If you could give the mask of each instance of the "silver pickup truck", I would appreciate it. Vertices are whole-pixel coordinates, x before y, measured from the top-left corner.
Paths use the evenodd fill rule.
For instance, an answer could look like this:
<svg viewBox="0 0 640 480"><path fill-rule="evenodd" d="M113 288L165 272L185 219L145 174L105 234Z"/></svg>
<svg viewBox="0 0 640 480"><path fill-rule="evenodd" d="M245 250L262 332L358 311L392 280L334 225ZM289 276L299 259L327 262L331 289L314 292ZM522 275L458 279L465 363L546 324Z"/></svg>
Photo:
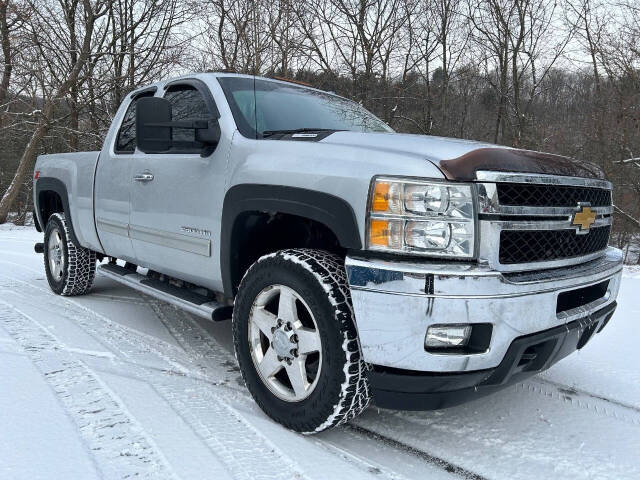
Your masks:
<svg viewBox="0 0 640 480"><path fill-rule="evenodd" d="M44 232L44 242L35 247L44 254L46 274L53 292L75 296L89 292L97 267L103 275L215 322L232 317L235 352L248 390L268 416L294 430L311 434L346 422L364 410L371 399L380 407L402 409L438 409L474 399L541 371L587 343L609 321L615 309L622 268L622 252L608 246L612 217L612 185L594 165L559 156L456 139L399 134L359 105L342 97L293 83L243 75L206 73L161 82L132 92L120 106L100 151L39 156L35 169L34 203L38 229Z"/></svg>

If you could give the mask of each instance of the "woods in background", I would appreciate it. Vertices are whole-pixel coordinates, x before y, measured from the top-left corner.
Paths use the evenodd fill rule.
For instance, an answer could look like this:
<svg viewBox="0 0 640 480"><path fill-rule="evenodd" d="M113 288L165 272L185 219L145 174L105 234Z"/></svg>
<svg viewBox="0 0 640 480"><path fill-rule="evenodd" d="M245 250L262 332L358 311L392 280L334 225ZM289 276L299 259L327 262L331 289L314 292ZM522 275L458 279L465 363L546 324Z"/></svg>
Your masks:
<svg viewBox="0 0 640 480"><path fill-rule="evenodd" d="M0 36L2 67L0 89L0 224L16 211L18 223L31 209L31 180L34 158L41 153L98 149L115 112L124 96L139 85L190 71L223 70L291 78L355 99L399 131L474 139L571 156L599 164L615 184L616 213L613 242L628 254L627 261L637 262L640 239L640 4L634 0L275 0L0 0Z"/></svg>

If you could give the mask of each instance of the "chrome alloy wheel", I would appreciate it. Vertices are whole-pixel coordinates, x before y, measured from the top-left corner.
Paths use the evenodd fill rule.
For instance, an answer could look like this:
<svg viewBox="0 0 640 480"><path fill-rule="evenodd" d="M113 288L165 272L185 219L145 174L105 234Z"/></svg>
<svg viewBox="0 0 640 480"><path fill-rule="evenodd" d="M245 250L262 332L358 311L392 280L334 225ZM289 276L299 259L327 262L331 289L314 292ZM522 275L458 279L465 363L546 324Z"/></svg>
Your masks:
<svg viewBox="0 0 640 480"><path fill-rule="evenodd" d="M50 234L47 247L48 247L48 256L50 271L52 276L56 281L60 281L64 272L65 262L65 257L63 247L62 238L58 229L59 228L54 228Z"/></svg>
<svg viewBox="0 0 640 480"><path fill-rule="evenodd" d="M249 318L249 343L252 360L261 379L271 392L283 401L296 402L306 399L315 388L320 375L322 364L321 339L315 319L310 309L303 299L291 288L281 285L272 285L262 290L256 298L252 306Z"/></svg>

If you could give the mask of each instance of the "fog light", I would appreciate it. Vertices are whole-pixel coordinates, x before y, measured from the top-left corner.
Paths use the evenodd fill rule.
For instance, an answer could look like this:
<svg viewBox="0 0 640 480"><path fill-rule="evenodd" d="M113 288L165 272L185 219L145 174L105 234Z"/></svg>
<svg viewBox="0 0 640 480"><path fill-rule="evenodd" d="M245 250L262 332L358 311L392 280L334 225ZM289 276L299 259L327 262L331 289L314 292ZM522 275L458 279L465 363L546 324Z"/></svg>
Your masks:
<svg viewBox="0 0 640 480"><path fill-rule="evenodd" d="M427 330L425 341L425 348L449 348L462 347L466 346L471 335L472 329L471 325L432 325Z"/></svg>

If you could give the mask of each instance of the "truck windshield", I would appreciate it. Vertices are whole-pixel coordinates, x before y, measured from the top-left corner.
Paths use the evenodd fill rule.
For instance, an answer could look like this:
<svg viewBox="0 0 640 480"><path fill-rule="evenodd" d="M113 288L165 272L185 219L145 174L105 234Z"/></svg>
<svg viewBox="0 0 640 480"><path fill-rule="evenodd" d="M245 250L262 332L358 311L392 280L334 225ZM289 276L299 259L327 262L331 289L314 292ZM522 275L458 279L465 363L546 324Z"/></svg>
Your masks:
<svg viewBox="0 0 640 480"><path fill-rule="evenodd" d="M295 131L327 131L344 130L362 132L393 132L390 127L358 104L345 98L315 90L284 83L244 77L219 77L218 80L222 87L239 130L247 138L274 138L274 133L291 133Z"/></svg>

